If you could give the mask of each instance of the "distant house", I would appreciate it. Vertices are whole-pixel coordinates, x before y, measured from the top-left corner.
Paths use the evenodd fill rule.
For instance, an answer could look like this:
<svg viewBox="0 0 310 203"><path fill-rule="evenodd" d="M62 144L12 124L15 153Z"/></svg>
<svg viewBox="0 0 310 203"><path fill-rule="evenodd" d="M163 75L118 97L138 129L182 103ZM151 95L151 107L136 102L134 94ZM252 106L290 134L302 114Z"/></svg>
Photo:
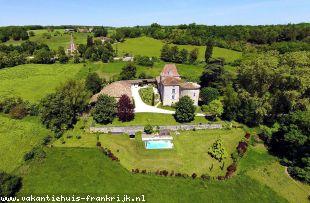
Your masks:
<svg viewBox="0 0 310 203"><path fill-rule="evenodd" d="M171 106L173 104L179 101L180 98L184 96L188 96L194 101L194 105L198 105L198 102L200 90L200 85L196 83L190 82L184 82L179 74L175 65L176 64L166 64L163 69L159 77L156 78L160 95L163 105Z"/></svg>
<svg viewBox="0 0 310 203"><path fill-rule="evenodd" d="M70 28L68 28L64 30L64 33L68 33L75 32L75 30Z"/></svg>
<svg viewBox="0 0 310 203"><path fill-rule="evenodd" d="M103 45L105 42L112 42L113 40L111 38L107 37L99 37L99 38L101 41Z"/></svg>
<svg viewBox="0 0 310 203"><path fill-rule="evenodd" d="M92 29L90 28L78 28L77 31L81 33L88 33L92 32Z"/></svg>

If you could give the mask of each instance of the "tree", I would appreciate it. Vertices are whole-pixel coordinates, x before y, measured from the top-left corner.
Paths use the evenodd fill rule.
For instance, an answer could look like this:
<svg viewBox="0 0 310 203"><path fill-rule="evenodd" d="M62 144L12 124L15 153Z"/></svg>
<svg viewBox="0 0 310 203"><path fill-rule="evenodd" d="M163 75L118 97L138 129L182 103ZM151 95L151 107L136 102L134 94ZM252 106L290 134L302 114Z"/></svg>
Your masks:
<svg viewBox="0 0 310 203"><path fill-rule="evenodd" d="M192 64L196 63L196 60L197 62L199 52L197 48L196 48L192 50L189 55L189 63Z"/></svg>
<svg viewBox="0 0 310 203"><path fill-rule="evenodd" d="M166 44L162 47L161 51L161 55L160 56L161 60L166 61L164 62L169 62L171 58L170 57L170 46L167 44Z"/></svg>
<svg viewBox="0 0 310 203"><path fill-rule="evenodd" d="M185 64L188 60L188 51L186 49L182 49L179 53L178 59L178 63L180 63Z"/></svg>
<svg viewBox="0 0 310 203"><path fill-rule="evenodd" d="M117 115L120 121L121 120L123 122L129 121L134 119L134 105L130 99L127 95L122 95L117 104Z"/></svg>
<svg viewBox="0 0 310 203"><path fill-rule="evenodd" d="M43 64L47 64L54 63L53 56L54 56L52 51L49 50L45 48L44 48L34 51L34 55L33 62L36 63Z"/></svg>
<svg viewBox="0 0 310 203"><path fill-rule="evenodd" d="M228 157L227 152L224 147L222 139L218 139L212 144L213 145L209 147L208 152L211 156L220 162L224 159Z"/></svg>
<svg viewBox="0 0 310 203"><path fill-rule="evenodd" d="M224 68L222 65L214 64L208 64L205 69L205 70L201 76L200 79L200 85L203 87L215 87L219 86L220 81L221 83L222 76L224 72Z"/></svg>
<svg viewBox="0 0 310 203"><path fill-rule="evenodd" d="M129 63L127 64L126 65L126 66L122 68L122 70L120 74L120 79L123 80L130 80L135 78L136 76L136 67L133 63Z"/></svg>
<svg viewBox="0 0 310 203"><path fill-rule="evenodd" d="M240 100L237 93L232 86L228 86L224 94L224 99L223 101L224 105L224 109L223 118L229 120L235 120L237 117L238 111L241 104Z"/></svg>
<svg viewBox="0 0 310 203"><path fill-rule="evenodd" d="M183 123L185 122L189 122L194 120L196 107L194 105L193 100L189 97L187 96L183 96L185 97L181 97L179 101L176 103L175 108L176 106L176 111L174 116L175 116L176 121Z"/></svg>
<svg viewBox="0 0 310 203"><path fill-rule="evenodd" d="M204 112L209 113L215 116L215 118L218 116L222 115L223 111L224 111L222 102L219 100L215 100L211 101L208 105L203 105L202 109L203 109Z"/></svg>
<svg viewBox="0 0 310 203"><path fill-rule="evenodd" d="M108 33L107 29L106 29L103 27L97 27L95 28L94 28L93 32L95 37L102 37L100 36L106 37Z"/></svg>
<svg viewBox="0 0 310 203"><path fill-rule="evenodd" d="M6 173L2 171L0 171L0 197L11 197L15 196L17 192L21 189L22 185L22 179L19 177L12 175Z"/></svg>
<svg viewBox="0 0 310 203"><path fill-rule="evenodd" d="M205 62L208 64L211 57L212 57L213 49L213 42L210 40L209 39L206 46L205 57Z"/></svg>
<svg viewBox="0 0 310 203"><path fill-rule="evenodd" d="M102 88L103 82L102 80L96 72L88 74L87 79L86 77L85 85L86 89L93 93L94 94L100 92L101 88Z"/></svg>
<svg viewBox="0 0 310 203"><path fill-rule="evenodd" d="M103 94L98 97L96 104L92 112L92 115L95 121L99 123L104 124L112 123L117 113L117 106L115 98Z"/></svg>
<svg viewBox="0 0 310 203"><path fill-rule="evenodd" d="M59 60L60 63L64 64L68 62L69 61L69 57L67 56L63 47L61 45L58 49L57 53Z"/></svg>
<svg viewBox="0 0 310 203"><path fill-rule="evenodd" d="M48 95L40 101L40 114L42 123L48 128L52 129L55 132L62 132L62 131L72 127L76 122L78 118L78 114L84 110L88 104L90 95L88 91L86 91L84 83L78 81L70 80L59 88L57 88L56 92Z"/></svg>
<svg viewBox="0 0 310 203"><path fill-rule="evenodd" d="M87 38L87 47L90 47L94 45L93 38L93 37L88 35Z"/></svg>
<svg viewBox="0 0 310 203"><path fill-rule="evenodd" d="M219 91L215 88L209 87L205 87L201 89L200 93L200 97L203 103L204 104L208 104L212 101L218 99L219 95L220 97Z"/></svg>

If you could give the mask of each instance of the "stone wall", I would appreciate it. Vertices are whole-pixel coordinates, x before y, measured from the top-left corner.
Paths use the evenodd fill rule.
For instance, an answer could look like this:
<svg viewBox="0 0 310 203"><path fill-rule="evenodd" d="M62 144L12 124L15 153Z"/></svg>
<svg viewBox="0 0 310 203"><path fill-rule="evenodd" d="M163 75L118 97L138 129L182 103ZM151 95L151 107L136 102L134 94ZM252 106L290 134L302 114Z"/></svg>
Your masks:
<svg viewBox="0 0 310 203"><path fill-rule="evenodd" d="M121 127L116 126L114 127L90 127L90 132L93 133L97 133L97 132L101 133L105 133L120 134L134 132L143 132L144 130L144 126L131 126ZM222 124L203 124L199 125L185 124L181 124L183 125L167 126L159 126L160 130L167 129L174 131L183 130L191 130L196 129L194 130L213 129L222 129Z"/></svg>

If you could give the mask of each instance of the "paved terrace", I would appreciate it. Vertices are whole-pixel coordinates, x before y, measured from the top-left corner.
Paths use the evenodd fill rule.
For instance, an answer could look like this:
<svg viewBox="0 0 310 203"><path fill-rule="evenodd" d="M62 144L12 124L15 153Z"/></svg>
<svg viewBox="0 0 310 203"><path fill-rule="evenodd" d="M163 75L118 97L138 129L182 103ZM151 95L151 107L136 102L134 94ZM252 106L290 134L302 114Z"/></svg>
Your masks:
<svg viewBox="0 0 310 203"><path fill-rule="evenodd" d="M121 126L123 127L118 126L115 126L111 127L90 127L90 132L93 133L98 133L96 132L102 133L106 133L119 134L135 132L143 132L144 130L144 126ZM201 124L197 125L191 124L180 124L182 125L164 126L159 126L159 128L160 130L167 129L174 131L183 130L190 130L197 129L195 130L212 129L222 129L222 124Z"/></svg>

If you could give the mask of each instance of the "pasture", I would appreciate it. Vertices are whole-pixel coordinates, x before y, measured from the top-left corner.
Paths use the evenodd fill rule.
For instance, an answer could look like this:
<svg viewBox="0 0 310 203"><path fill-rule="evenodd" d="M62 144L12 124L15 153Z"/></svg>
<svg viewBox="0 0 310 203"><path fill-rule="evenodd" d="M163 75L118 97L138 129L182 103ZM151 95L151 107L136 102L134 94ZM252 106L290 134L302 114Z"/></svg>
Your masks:
<svg viewBox="0 0 310 203"><path fill-rule="evenodd" d="M28 194L36 195L43 194L65 194L69 196L75 194L88 195L125 194L135 196L144 194L147 202L206 202L235 202L242 203L251 202L255 203L268 202L286 202L286 200L273 191L268 187L263 185L247 176L241 176L233 178L227 181L214 181L216 180L204 181L198 179L170 177L159 177L152 175L132 174L122 167L119 163L113 162L96 148L89 149L85 148L57 148L46 149L47 153L47 158L42 161L35 161L24 166L19 169L18 174L23 177L23 189L17 196L22 196Z"/></svg>
<svg viewBox="0 0 310 203"><path fill-rule="evenodd" d="M82 69L83 65L81 64L53 64L49 65L39 64L27 64L14 67L0 70L0 95L1 99L7 97L17 96L22 98L31 102L37 102L45 96L50 93L54 92L55 88L69 79L75 78L78 72Z"/></svg>
<svg viewBox="0 0 310 203"><path fill-rule="evenodd" d="M17 120L11 119L5 115L0 114L0 153L1 157L0 162L0 170L3 170L7 172L13 172L17 168L24 163L23 158L24 154L29 151L35 146L41 143L43 138L51 133L50 131L40 124L39 118L31 117L27 117L22 120Z"/></svg>
<svg viewBox="0 0 310 203"><path fill-rule="evenodd" d="M138 38L131 38L127 39L122 43L114 44L114 49L116 49L119 56L126 54L127 53L129 53L135 55L143 55L151 57L160 57L160 50L161 50L164 43L163 41L155 39L148 37L140 37ZM235 60L240 58L242 54L243 53L227 49L216 47L214 47L213 52L213 57L221 57L225 58L226 62L231 62ZM204 55L206 47L204 46L182 45L176 45L180 48L178 49L184 48L188 50L189 51L193 50L194 48L198 48L199 52L199 55L198 60L200 61L204 61Z"/></svg>
<svg viewBox="0 0 310 203"><path fill-rule="evenodd" d="M29 40L32 41L40 43L44 43L48 45L52 50L57 50L59 46L61 46L65 48L70 44L71 37L70 33L64 33L64 29L56 29L52 32L48 32L48 30L31 30L34 32L35 36L30 36ZM79 33L75 32L74 34L73 32L74 42L77 44L86 44L86 40L88 35L92 35L92 33ZM12 39L4 43L7 44L18 45L22 43L24 41L14 41ZM51 35L50 39L47 38L43 35L47 33ZM59 34L56 33L60 32L59 33Z"/></svg>

